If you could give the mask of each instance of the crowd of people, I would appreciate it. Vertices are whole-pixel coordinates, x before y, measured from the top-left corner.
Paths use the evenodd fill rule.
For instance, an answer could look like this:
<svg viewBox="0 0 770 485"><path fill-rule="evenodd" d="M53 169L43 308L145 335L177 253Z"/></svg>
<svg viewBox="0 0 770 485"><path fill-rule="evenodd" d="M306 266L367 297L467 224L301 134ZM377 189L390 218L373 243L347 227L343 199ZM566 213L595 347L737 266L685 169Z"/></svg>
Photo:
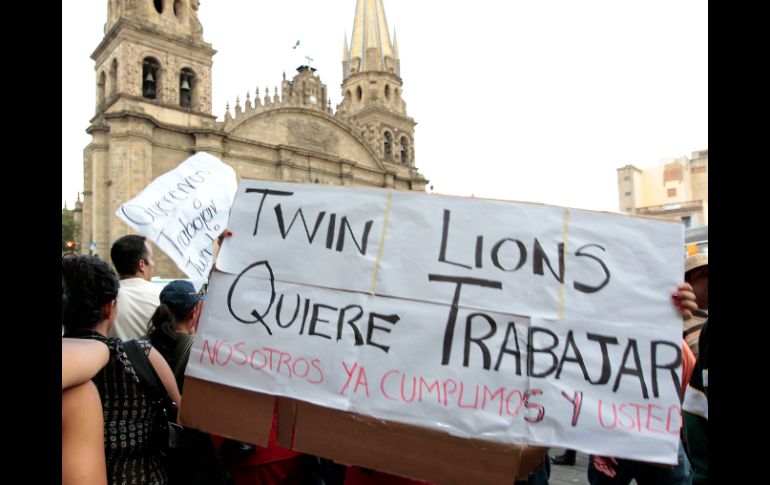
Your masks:
<svg viewBox="0 0 770 485"><path fill-rule="evenodd" d="M320 484L336 485L366 483L415 484L420 482L354 467L349 468L318 457L304 455L277 445L274 425L266 448L215 436L195 430L185 430L185 440L194 446L195 458L184 474L161 443L168 438L164 421L175 420L175 412L182 403L185 371L204 297L188 280L175 280L164 287L151 283L155 265L152 248L142 235L125 235L114 242L110 256L115 270L97 256L67 255L62 262L62 484L242 485L265 484ZM697 254L686 258L684 282L671 296L683 318L682 371L683 428L678 465L666 466L613 457L591 456L586 473L590 485L628 485L634 478L639 485L708 484L708 254ZM528 479L515 484L547 485L552 464L575 466L575 450L569 450L563 455L544 460ZM165 411L140 377L146 364L159 381L171 407ZM141 350L139 358L127 350L135 345Z"/></svg>

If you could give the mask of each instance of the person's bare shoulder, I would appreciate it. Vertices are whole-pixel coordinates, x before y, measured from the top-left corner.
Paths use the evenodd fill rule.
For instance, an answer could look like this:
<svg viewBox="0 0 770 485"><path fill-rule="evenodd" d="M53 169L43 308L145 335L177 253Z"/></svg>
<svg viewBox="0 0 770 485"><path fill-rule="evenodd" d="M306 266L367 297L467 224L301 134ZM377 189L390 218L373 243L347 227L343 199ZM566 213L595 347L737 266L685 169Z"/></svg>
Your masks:
<svg viewBox="0 0 770 485"><path fill-rule="evenodd" d="M62 390L75 385L80 384L89 380L108 362L109 356L109 349L104 343L94 340L89 340L69 338L62 338Z"/></svg>

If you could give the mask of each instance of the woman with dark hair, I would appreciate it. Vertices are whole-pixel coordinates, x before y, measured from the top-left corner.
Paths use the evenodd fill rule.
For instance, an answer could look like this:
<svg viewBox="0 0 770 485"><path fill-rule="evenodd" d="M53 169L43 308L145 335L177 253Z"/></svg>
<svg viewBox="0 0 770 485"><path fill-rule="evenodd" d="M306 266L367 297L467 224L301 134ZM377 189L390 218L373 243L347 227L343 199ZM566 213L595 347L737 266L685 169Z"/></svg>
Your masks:
<svg viewBox="0 0 770 485"><path fill-rule="evenodd" d="M196 318L200 296L191 282L183 280L175 280L164 287L159 296L160 304L151 318L149 325L147 338L165 359L173 371L180 393L183 389L184 371L186 367L195 332Z"/></svg>
<svg viewBox="0 0 770 485"><path fill-rule="evenodd" d="M123 342L118 338L107 338L107 334L117 319L116 301L119 285L117 276L103 260L92 256L78 256L62 259L63 296L62 301L62 323L65 329L65 337L96 340L106 344L110 353L108 363L92 378L100 394L103 412L105 453L108 480L110 484L137 483L157 485L167 485L167 476L157 443L161 437L155 435L162 429L155 424L165 419L154 405L138 379L133 364L125 352ZM145 339L138 342L171 398L178 405L181 400L171 369L160 354Z"/></svg>
<svg viewBox="0 0 770 485"><path fill-rule="evenodd" d="M164 287L159 296L160 304L151 318L148 330L148 339L166 360L173 371L180 393L183 389L184 373L194 338L200 299L200 295L188 280L175 280ZM231 485L232 481L222 463L211 439L207 433L189 428L184 428L180 437L177 452L169 457L169 480L170 484L199 485Z"/></svg>

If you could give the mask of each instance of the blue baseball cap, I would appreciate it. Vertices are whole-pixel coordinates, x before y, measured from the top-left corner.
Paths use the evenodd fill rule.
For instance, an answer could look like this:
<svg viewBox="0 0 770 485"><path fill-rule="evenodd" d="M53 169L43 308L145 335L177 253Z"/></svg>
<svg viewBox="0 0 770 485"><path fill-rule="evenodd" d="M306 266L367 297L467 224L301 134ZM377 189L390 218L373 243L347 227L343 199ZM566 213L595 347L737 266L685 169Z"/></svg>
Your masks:
<svg viewBox="0 0 770 485"><path fill-rule="evenodd" d="M160 294L160 302L167 305L183 311L188 311L197 305L199 298L199 293L195 289L191 282L184 280L175 280L164 287Z"/></svg>

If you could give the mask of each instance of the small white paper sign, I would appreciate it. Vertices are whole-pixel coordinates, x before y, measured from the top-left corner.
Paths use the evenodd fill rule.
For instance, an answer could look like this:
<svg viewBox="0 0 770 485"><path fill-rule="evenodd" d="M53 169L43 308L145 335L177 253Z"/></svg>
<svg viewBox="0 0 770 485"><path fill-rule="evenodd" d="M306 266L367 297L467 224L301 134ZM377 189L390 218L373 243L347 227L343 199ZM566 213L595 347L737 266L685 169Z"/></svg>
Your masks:
<svg viewBox="0 0 770 485"><path fill-rule="evenodd" d="M116 215L127 224L158 245L191 280L197 290L205 283L213 263L214 248L213 243L225 228L237 188L237 182L234 170L217 158L207 153L199 152L188 158L177 167L154 180L138 195L118 208Z"/></svg>

